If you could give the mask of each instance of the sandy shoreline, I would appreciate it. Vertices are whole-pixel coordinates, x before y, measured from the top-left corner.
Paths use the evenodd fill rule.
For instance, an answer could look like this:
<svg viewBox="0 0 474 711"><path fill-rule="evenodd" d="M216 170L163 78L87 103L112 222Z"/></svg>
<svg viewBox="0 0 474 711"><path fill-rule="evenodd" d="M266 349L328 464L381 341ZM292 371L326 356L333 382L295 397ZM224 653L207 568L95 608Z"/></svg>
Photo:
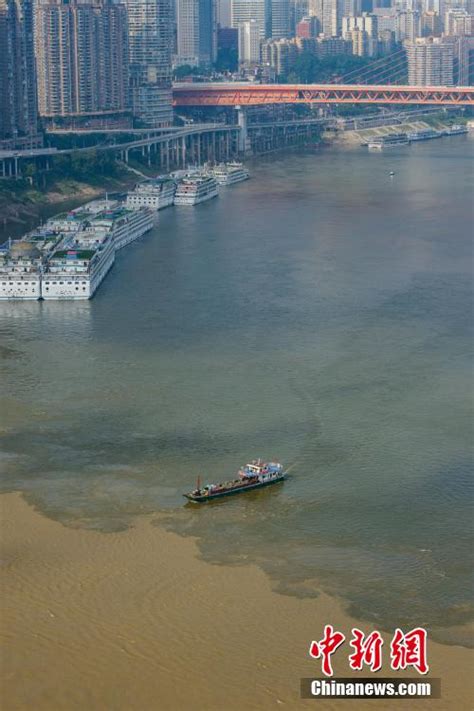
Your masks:
<svg viewBox="0 0 474 711"><path fill-rule="evenodd" d="M37 711L152 711L217 711L316 708L327 710L347 707L348 701L302 701L299 697L300 677L321 675L318 664L307 657L308 644L328 622L347 634L355 623L336 600L323 595L316 599L296 599L273 593L265 575L255 566L229 567L211 565L199 559L195 542L151 525L152 517L140 518L133 529L113 535L68 528L37 513L16 493L1 496L2 627L3 643L2 674L2 711L30 709ZM474 651L429 643L431 677L441 677L443 698L439 701L406 701L405 709L472 709L473 701L471 679ZM350 709L392 709L400 706L394 701L351 702ZM348 676L347 654L343 652L333 658L336 674ZM372 630L363 623L356 623L362 630ZM395 676L385 668L386 676Z"/></svg>

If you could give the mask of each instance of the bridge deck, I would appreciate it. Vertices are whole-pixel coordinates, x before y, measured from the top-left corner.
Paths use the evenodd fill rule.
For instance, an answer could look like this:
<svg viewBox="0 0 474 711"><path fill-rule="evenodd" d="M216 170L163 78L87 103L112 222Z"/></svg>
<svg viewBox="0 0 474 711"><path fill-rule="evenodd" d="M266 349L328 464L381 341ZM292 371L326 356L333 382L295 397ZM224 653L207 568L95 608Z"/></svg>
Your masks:
<svg viewBox="0 0 474 711"><path fill-rule="evenodd" d="M282 103L358 103L381 104L474 105L474 87L450 87L434 86L430 87L387 85L355 85L321 84L296 85L282 84L256 84L250 83L175 83L173 89L173 99L175 106L243 106Z"/></svg>

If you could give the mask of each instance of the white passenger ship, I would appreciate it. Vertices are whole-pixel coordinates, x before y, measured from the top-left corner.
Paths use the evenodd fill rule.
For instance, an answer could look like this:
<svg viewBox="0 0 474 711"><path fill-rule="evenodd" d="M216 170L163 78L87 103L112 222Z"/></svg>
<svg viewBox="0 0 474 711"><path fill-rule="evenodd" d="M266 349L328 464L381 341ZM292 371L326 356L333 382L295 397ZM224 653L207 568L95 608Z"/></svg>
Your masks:
<svg viewBox="0 0 474 711"><path fill-rule="evenodd" d="M397 134L389 134L381 136L377 136L369 140L368 145L369 150L384 150L388 148L395 148L401 146L408 145L409 141L406 133L401 133Z"/></svg>
<svg viewBox="0 0 474 711"><path fill-rule="evenodd" d="M213 198L218 195L218 186L216 180L211 176L205 173L200 173L184 176L178 184L174 201L175 205L195 205Z"/></svg>
<svg viewBox="0 0 474 711"><path fill-rule="evenodd" d="M147 207L155 211L158 211L169 206L173 205L176 189L176 183L172 178L166 177L160 177L140 183L135 186L134 190L128 193L126 203L127 207L133 209L141 207Z"/></svg>
<svg viewBox="0 0 474 711"><path fill-rule="evenodd" d="M0 300L38 300L41 296L41 289L42 273L47 257L60 241L61 236L57 233L44 228L26 235L23 239L14 241L10 240L0 247Z"/></svg>
<svg viewBox="0 0 474 711"><path fill-rule="evenodd" d="M113 232L110 225L97 224L93 221L87 224L68 242L61 245L61 249L56 250L48 261L43 274L42 287L42 298L47 300L56 299L90 299L114 263L115 259L115 246Z"/></svg>
<svg viewBox="0 0 474 711"><path fill-rule="evenodd" d="M210 173L216 180L219 185L227 186L239 182L246 180L250 177L249 172L241 162L231 162L219 164L210 169Z"/></svg>
<svg viewBox="0 0 474 711"><path fill-rule="evenodd" d="M468 133L468 129L467 126L458 124L454 124L448 128L444 131L444 135L448 136L459 135Z"/></svg>
<svg viewBox="0 0 474 711"><path fill-rule="evenodd" d="M418 141L429 140L442 137L442 132L434 129L426 128L428 129L421 129L407 133L407 137L410 142L414 142Z"/></svg>
<svg viewBox="0 0 474 711"><path fill-rule="evenodd" d="M91 298L115 261L115 252L132 242L153 228L153 210L146 206L129 209L119 200L106 200L95 200L72 211L51 218L44 227L15 242L9 241L0 247L0 299L87 299Z"/></svg>
<svg viewBox="0 0 474 711"><path fill-rule="evenodd" d="M92 223L96 228L102 228L112 233L116 250L119 250L137 239L150 230L151 230L154 224L153 213L147 206L131 210L119 205L116 209L107 211L94 219Z"/></svg>
<svg viewBox="0 0 474 711"><path fill-rule="evenodd" d="M35 300L40 298L41 292L41 254L34 245L25 241L17 241L5 249L0 249L0 300L19 299Z"/></svg>

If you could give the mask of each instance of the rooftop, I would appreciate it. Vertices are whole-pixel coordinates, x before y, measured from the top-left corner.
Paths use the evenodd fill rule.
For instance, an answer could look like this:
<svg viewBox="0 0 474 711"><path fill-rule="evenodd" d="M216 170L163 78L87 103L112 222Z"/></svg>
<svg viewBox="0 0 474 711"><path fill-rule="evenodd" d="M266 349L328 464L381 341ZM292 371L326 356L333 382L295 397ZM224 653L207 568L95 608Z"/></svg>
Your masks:
<svg viewBox="0 0 474 711"><path fill-rule="evenodd" d="M61 250L54 253L51 258L52 260L59 259L64 259L69 260L72 262L78 259L81 260L90 260L95 254L97 250Z"/></svg>

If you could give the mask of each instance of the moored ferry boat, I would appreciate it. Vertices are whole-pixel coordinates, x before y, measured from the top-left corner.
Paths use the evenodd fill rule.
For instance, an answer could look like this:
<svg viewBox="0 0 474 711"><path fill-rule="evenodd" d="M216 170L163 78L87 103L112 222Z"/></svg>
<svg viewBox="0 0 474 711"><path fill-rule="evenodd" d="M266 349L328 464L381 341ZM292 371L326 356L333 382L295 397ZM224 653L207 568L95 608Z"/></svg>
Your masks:
<svg viewBox="0 0 474 711"><path fill-rule="evenodd" d="M52 299L80 300L91 298L114 263L115 259L115 244L112 229L103 224L88 223L75 235L73 240L69 240L53 253L49 260L43 273L42 288L42 297L47 300Z"/></svg>
<svg viewBox="0 0 474 711"><path fill-rule="evenodd" d="M0 247L0 300L38 300L41 296L41 285L43 269L48 256L61 240L61 235L47 228L39 228L19 240L9 240Z"/></svg>
<svg viewBox="0 0 474 711"><path fill-rule="evenodd" d="M406 133L400 133L396 134L389 134L381 136L377 136L369 140L369 142L367 143L369 150L383 150L387 148L393 148L401 146L408 145L409 143L408 137Z"/></svg>
<svg viewBox="0 0 474 711"><path fill-rule="evenodd" d="M454 124L444 131L444 135L448 136L465 134L469 132L467 126L462 125L458 124Z"/></svg>
<svg viewBox="0 0 474 711"><path fill-rule="evenodd" d="M407 135L409 141L417 141L428 140L442 137L443 133L434 129L421 129L413 132L408 132Z"/></svg>
<svg viewBox="0 0 474 711"><path fill-rule="evenodd" d="M154 223L153 212L147 207L139 207L135 209L128 209L121 203L116 209L110 210L103 213L94 219L92 224L98 229L102 227L106 230L111 232L116 250L120 249L134 241L153 228Z"/></svg>
<svg viewBox="0 0 474 711"><path fill-rule="evenodd" d="M238 478L224 483L208 484L202 486L198 478L196 489L183 495L190 501L197 503L204 503L208 501L230 495L242 493L261 488L283 481L286 477L287 473L279 462L265 462L259 459L246 464L238 473Z"/></svg>
<svg viewBox="0 0 474 711"><path fill-rule="evenodd" d="M37 248L32 244L25 241L18 241L0 250L0 300L38 300L41 295L41 256Z"/></svg>
<svg viewBox="0 0 474 711"><path fill-rule="evenodd" d="M157 211L167 207L173 205L176 189L176 182L170 177L157 177L157 178L145 181L136 185L134 190L128 193L126 203L127 207L134 209L141 207L147 207L155 211Z"/></svg>
<svg viewBox="0 0 474 711"><path fill-rule="evenodd" d="M249 172L241 162L229 162L220 164L219 164L210 169L210 173L216 180L218 184L226 186L246 180L250 177Z"/></svg>
<svg viewBox="0 0 474 711"><path fill-rule="evenodd" d="M182 178L178 184L175 195L174 205L195 205L218 196L218 186L215 178L205 173L200 172L194 174L188 175Z"/></svg>

